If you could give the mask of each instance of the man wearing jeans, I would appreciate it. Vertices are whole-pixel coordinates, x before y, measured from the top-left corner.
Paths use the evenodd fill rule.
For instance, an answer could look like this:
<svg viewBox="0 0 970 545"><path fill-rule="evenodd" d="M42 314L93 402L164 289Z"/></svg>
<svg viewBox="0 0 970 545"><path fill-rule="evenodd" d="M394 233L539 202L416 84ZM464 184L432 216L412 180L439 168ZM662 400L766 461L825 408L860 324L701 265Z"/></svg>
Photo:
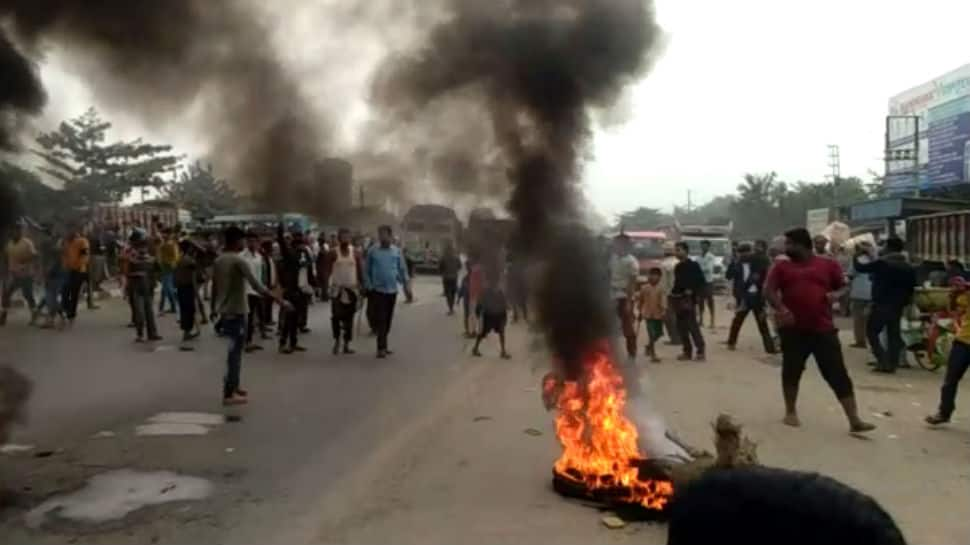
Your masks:
<svg viewBox="0 0 970 545"><path fill-rule="evenodd" d="M875 426L862 420L859 416L852 382L846 369L837 330L834 325L832 315L832 303L839 297L844 286L844 276L841 268L835 260L813 254L811 236L805 228L796 228L785 233L785 251L790 259L776 263L769 273L765 288L766 295L775 309L782 345L782 384L786 412L783 423L797 428L800 424L796 406L800 382L808 355L813 355L820 372L842 406L850 425L850 432L864 432L874 430Z"/></svg>
<svg viewBox="0 0 970 545"><path fill-rule="evenodd" d="M388 348L388 336L392 321L399 283L404 288L409 300L411 299L408 273L404 258L399 248L392 244L392 231L390 226L385 225L378 228L379 244L372 247L367 254L365 268L365 287L369 292L368 305L373 311L375 328L377 337L377 358L384 358L392 353Z"/></svg>
<svg viewBox="0 0 970 545"><path fill-rule="evenodd" d="M900 321L905 307L910 304L917 281L915 271L903 253L903 241L897 237L890 237L886 243L886 252L878 259L864 264L857 255L854 264L857 272L870 274L872 283L872 305L867 324L867 336L872 352L876 359L874 372L890 374L895 372L900 363L903 346L900 329ZM879 337L883 330L887 331L888 354L883 348Z"/></svg>
<svg viewBox="0 0 970 545"><path fill-rule="evenodd" d="M292 305L267 290L253 274L249 264L239 255L243 248L245 233L237 227L230 227L224 231L225 251L215 262L213 268L213 305L221 317L221 330L230 341L227 359L227 371L224 379L223 404L227 406L244 404L248 402L247 392L240 387L241 359L246 337L246 317L249 311L246 290L248 284L263 296L272 297L285 311L293 311Z"/></svg>
<svg viewBox="0 0 970 545"><path fill-rule="evenodd" d="M161 293L159 303L159 315L165 314L165 303L169 301L170 307L170 312L177 313L177 297L174 279L174 271L178 264L180 256L178 244L171 229L164 229L163 234L164 239L158 248L157 262L160 272Z"/></svg>
<svg viewBox="0 0 970 545"><path fill-rule="evenodd" d="M694 351L695 345L697 352L696 357L697 361L705 361L705 342L697 319L698 295L703 293L707 284L702 270L699 264L688 257L689 248L686 242L678 242L675 247L675 252L678 262L674 270L674 284L671 294L671 303L675 308L675 312L679 334L682 342L683 352L677 359L681 361L689 361L694 358Z"/></svg>

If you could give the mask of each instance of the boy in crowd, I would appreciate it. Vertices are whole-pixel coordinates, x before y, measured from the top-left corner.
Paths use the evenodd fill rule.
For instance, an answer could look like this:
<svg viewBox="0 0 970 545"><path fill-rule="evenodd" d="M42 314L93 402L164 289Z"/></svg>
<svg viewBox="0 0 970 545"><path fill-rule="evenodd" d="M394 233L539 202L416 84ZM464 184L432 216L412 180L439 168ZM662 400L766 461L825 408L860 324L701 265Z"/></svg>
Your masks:
<svg viewBox="0 0 970 545"><path fill-rule="evenodd" d="M152 306L158 265L156 260L149 250L148 243L143 232L135 231L130 238L130 247L126 270L126 286L132 309L133 320L136 328L136 342L140 343L145 342L146 338L150 341L157 341L162 340L158 333Z"/></svg>
<svg viewBox="0 0 970 545"><path fill-rule="evenodd" d="M640 319L645 321L648 338L645 353L653 363L658 363L662 360L656 355L655 347L657 342L662 335L666 316L666 295L660 283L663 274L659 266L649 269L647 282L642 287L639 294L639 307Z"/></svg>
<svg viewBox="0 0 970 545"><path fill-rule="evenodd" d="M506 349L505 329L508 317L506 295L497 274L492 274L486 280L486 285L479 301L481 320L481 328L472 351L473 356L482 357L479 349L481 341L492 331L498 334L500 342L501 358L510 359L510 355Z"/></svg>
<svg viewBox="0 0 970 545"><path fill-rule="evenodd" d="M198 264L196 260L196 247L190 240L186 239L179 242L180 254L180 259L174 270L174 279L178 304L180 327L183 333L181 350L188 351L194 349L187 343L200 335L195 331L196 302L198 291Z"/></svg>

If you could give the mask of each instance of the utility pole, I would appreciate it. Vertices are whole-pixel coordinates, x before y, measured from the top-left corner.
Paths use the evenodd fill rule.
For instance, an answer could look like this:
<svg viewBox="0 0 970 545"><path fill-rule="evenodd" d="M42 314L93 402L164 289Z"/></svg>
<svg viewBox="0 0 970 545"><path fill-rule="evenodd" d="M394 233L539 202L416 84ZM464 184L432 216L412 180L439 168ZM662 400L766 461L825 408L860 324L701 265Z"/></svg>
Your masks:
<svg viewBox="0 0 970 545"><path fill-rule="evenodd" d="M833 184L833 208L838 208L839 204L839 190L841 173L840 149L839 145L834 144L828 145L829 157L829 161L828 165L832 174L828 175L831 179Z"/></svg>
<svg viewBox="0 0 970 545"><path fill-rule="evenodd" d="M690 214L692 210L692 192L689 188L687 191L687 203L686 210L687 208L687 213Z"/></svg>

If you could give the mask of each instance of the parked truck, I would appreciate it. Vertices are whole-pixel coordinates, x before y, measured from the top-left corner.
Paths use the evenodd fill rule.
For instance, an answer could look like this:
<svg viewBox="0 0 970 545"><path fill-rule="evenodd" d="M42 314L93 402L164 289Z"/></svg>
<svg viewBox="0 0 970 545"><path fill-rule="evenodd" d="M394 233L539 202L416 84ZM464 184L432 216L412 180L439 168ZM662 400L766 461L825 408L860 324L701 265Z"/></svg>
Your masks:
<svg viewBox="0 0 970 545"><path fill-rule="evenodd" d="M733 231L733 222L726 225L685 225L675 222L674 226L667 226L664 230L668 236L668 240L687 243L689 248L688 253L691 258L696 259L701 255L701 242L706 240L711 243L710 251L716 258L715 262L713 282L715 289L723 289L727 284L725 276L726 270L726 262L731 254L731 238Z"/></svg>
<svg viewBox="0 0 970 545"><path fill-rule="evenodd" d="M907 249L911 258L928 266L943 266L947 261L956 260L966 265L970 259L970 210L955 211L911 217L906 220L906 230Z"/></svg>

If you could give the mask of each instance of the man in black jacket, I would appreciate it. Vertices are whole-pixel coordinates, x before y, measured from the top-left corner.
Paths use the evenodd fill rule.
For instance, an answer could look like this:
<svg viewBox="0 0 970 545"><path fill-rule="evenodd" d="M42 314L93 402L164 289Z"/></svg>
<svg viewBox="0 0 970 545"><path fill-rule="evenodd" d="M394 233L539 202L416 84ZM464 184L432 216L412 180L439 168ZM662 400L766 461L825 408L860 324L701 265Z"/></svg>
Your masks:
<svg viewBox="0 0 970 545"><path fill-rule="evenodd" d="M308 306L316 285L313 264L313 260L302 232L294 232L289 242L285 239L284 227L282 223L278 227L278 239L281 255L280 264L278 273L284 299L293 306L293 310L282 314L282 333L279 343L279 352L287 354L297 351L301 352L307 349L298 344L297 337L308 311Z"/></svg>
<svg viewBox="0 0 970 545"><path fill-rule="evenodd" d="M884 373L894 373L898 367L903 345L900 329L900 321L904 308L910 303L917 281L914 268L908 263L903 251L903 241L895 236L886 241L886 253L877 260L863 264L856 255L854 260L855 270L861 273L869 273L872 281L872 309L867 325L867 337L876 361L875 372ZM888 332L888 355L881 343L879 337L884 328Z"/></svg>
<svg viewBox="0 0 970 545"><path fill-rule="evenodd" d="M727 269L726 278L733 281L732 288L736 303L736 309L734 318L731 324L727 345L729 350L734 350L740 330L749 312L753 312L763 343L765 351L770 354L775 353L774 343L769 330L765 310L765 303L763 288L769 266L769 262L766 255L753 253L751 245L746 242L738 246L738 256Z"/></svg>
<svg viewBox="0 0 970 545"><path fill-rule="evenodd" d="M705 361L705 342L697 320L696 308L698 298L706 287L706 281L702 270L699 264L688 257L689 248L686 242L678 242L674 251L679 263L674 267L674 285L671 292L671 300L675 309L678 330L683 346L683 352L677 359L681 361L688 361L694 358L693 349L695 344L697 349L696 361Z"/></svg>

